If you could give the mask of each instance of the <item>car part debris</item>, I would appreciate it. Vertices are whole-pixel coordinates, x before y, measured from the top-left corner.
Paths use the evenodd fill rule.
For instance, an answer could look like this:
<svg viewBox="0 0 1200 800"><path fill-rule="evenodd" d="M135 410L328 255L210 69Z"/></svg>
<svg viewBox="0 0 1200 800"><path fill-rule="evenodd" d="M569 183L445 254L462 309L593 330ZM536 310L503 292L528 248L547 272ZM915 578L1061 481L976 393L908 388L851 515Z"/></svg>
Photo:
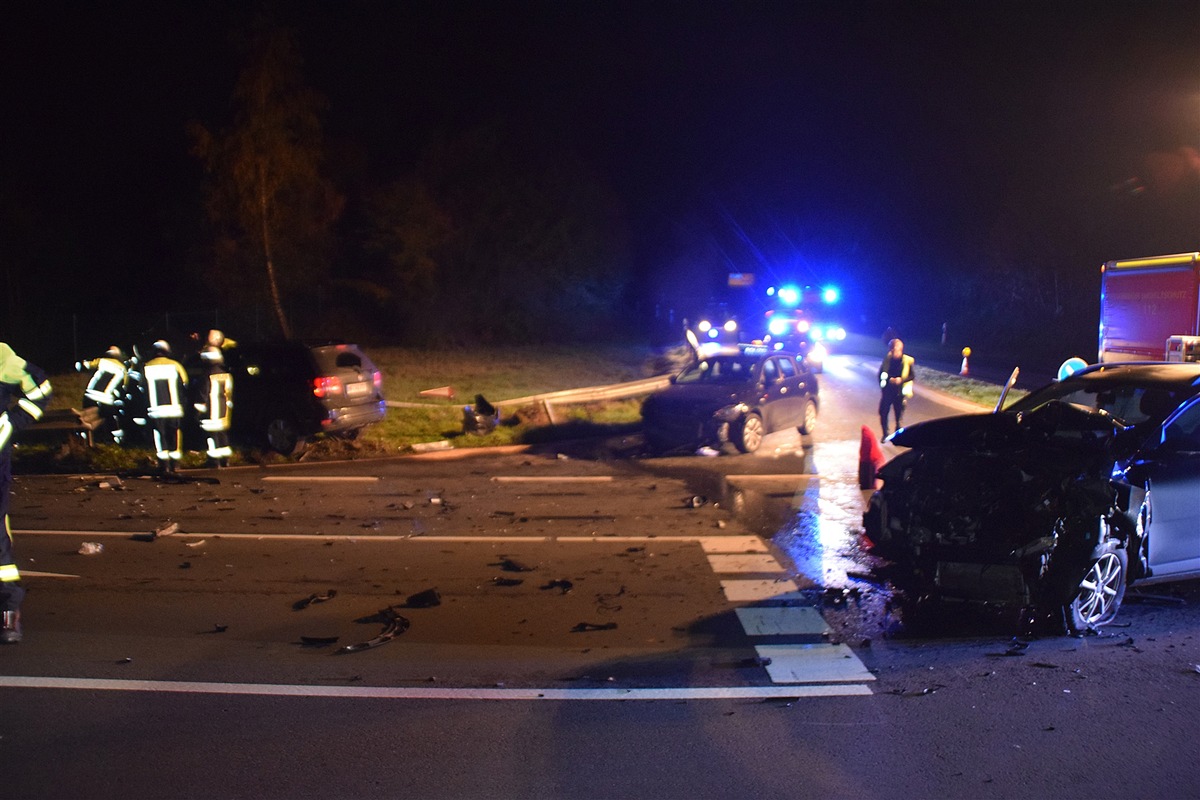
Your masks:
<svg viewBox="0 0 1200 800"><path fill-rule="evenodd" d="M532 572L535 568L526 565L518 561L512 559L504 558L503 560L489 566L498 566L501 570L509 572Z"/></svg>
<svg viewBox="0 0 1200 800"><path fill-rule="evenodd" d="M217 623L219 624L214 624L213 629L213 633L225 633L228 629L228 624L221 624Z"/></svg>
<svg viewBox="0 0 1200 800"><path fill-rule="evenodd" d="M192 542L187 542L183 544L188 547L198 547L206 544L206 539L202 539Z"/></svg>
<svg viewBox="0 0 1200 800"><path fill-rule="evenodd" d="M708 501L707 497L699 495L696 495L689 498L685 501L685 507L694 508L699 508L705 505Z"/></svg>
<svg viewBox="0 0 1200 800"><path fill-rule="evenodd" d="M463 433L468 434L484 435L491 432L499 423L499 411L480 394L476 394L474 404L463 406Z"/></svg>
<svg viewBox="0 0 1200 800"><path fill-rule="evenodd" d="M543 590L560 589L562 594L568 594L573 588L573 582L563 579L555 579L538 588Z"/></svg>
<svg viewBox="0 0 1200 800"><path fill-rule="evenodd" d="M104 548L103 544L98 542L83 542L77 553L84 555L96 555L102 553Z"/></svg>
<svg viewBox="0 0 1200 800"><path fill-rule="evenodd" d="M293 610L301 610L313 604L327 601L334 598L337 594L336 589L331 589L323 594L312 593L306 598L296 601L293 605Z"/></svg>
<svg viewBox="0 0 1200 800"><path fill-rule="evenodd" d="M596 623L580 622L571 629L574 632L604 631L616 629L619 626L614 622L602 623L598 624Z"/></svg>
<svg viewBox="0 0 1200 800"><path fill-rule="evenodd" d="M495 586L510 587L520 585L524 583L524 579L505 578L497 576L492 578L491 581Z"/></svg>
<svg viewBox="0 0 1200 800"><path fill-rule="evenodd" d="M754 657L747 658L740 662L740 666L745 667L765 667L772 664L772 660L770 657L756 656Z"/></svg>
<svg viewBox="0 0 1200 800"><path fill-rule="evenodd" d="M441 603L441 598L440 594L434 587L409 596L405 602L404 607L409 608L427 608L439 606Z"/></svg>
<svg viewBox="0 0 1200 800"><path fill-rule="evenodd" d="M302 646L311 647L321 647L333 645L340 639L336 636L324 637L301 636L300 641Z"/></svg>
<svg viewBox="0 0 1200 800"><path fill-rule="evenodd" d="M385 622L385 626L382 632L374 638L366 641L344 646L338 649L335 653L353 653L377 647L390 641L407 630L411 624L408 619L398 614L392 606L382 610L376 616L382 618Z"/></svg>

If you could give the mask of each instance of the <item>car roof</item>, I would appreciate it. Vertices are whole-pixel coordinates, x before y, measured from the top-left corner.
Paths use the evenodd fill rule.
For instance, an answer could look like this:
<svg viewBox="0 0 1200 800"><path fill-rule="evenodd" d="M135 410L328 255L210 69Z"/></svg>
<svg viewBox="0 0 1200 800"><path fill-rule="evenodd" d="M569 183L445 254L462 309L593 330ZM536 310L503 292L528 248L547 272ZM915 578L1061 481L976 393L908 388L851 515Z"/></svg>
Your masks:
<svg viewBox="0 0 1200 800"><path fill-rule="evenodd" d="M1107 362L1090 366L1073 374L1065 380L1099 385L1135 382L1150 385L1176 385L1185 384L1200 385L1200 363L1190 362Z"/></svg>

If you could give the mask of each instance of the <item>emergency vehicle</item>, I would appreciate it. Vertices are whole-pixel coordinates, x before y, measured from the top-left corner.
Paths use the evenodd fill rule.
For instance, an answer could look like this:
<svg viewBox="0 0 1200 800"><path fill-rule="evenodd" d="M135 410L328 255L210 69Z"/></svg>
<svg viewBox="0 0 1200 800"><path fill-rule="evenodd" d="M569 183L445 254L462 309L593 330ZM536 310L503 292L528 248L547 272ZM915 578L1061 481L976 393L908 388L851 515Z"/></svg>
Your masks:
<svg viewBox="0 0 1200 800"><path fill-rule="evenodd" d="M1100 361L1200 361L1200 252L1108 261L1102 268L1098 357Z"/></svg>

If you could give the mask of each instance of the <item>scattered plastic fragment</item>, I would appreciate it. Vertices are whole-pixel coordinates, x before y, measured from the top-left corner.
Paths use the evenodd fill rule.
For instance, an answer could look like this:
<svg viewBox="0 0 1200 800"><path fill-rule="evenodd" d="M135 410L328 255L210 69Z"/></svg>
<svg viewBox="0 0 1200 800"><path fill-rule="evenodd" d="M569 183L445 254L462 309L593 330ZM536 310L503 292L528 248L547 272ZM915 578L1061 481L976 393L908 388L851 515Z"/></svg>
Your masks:
<svg viewBox="0 0 1200 800"><path fill-rule="evenodd" d="M301 636L300 639L302 646L311 647L322 647L334 644L338 641L339 637L335 636L325 637Z"/></svg>
<svg viewBox="0 0 1200 800"><path fill-rule="evenodd" d="M523 579L505 578L496 576L498 577L492 577L491 582L497 586L510 587L520 585L525 581Z"/></svg>
<svg viewBox="0 0 1200 800"><path fill-rule="evenodd" d="M441 598L440 594L434 587L409 596L404 604L405 608L427 608L439 606L441 603Z"/></svg>
<svg viewBox="0 0 1200 800"><path fill-rule="evenodd" d="M198 547L204 545L206 542L206 540L203 539L192 542L187 542L183 544L188 547Z"/></svg>
<svg viewBox="0 0 1200 800"><path fill-rule="evenodd" d="M531 572L535 569L513 559L504 558L503 560L490 566L497 566L504 571L511 572Z"/></svg>
<svg viewBox="0 0 1200 800"><path fill-rule="evenodd" d="M562 594L568 594L573 588L573 582L565 579L555 579L540 587L538 587L542 590L560 589Z"/></svg>
<svg viewBox="0 0 1200 800"><path fill-rule="evenodd" d="M580 622L571 629L574 632L603 631L612 630L618 628L617 623L613 622L603 623L598 624L596 623Z"/></svg>
<svg viewBox="0 0 1200 800"><path fill-rule="evenodd" d="M313 604L327 601L335 597L338 592L334 589L330 589L324 594L319 594L315 593L311 594L306 598L296 601L293 605L293 610L302 610Z"/></svg>
<svg viewBox="0 0 1200 800"><path fill-rule="evenodd" d="M699 508L705 505L708 501L707 497L699 495L695 495L685 501L685 506L692 508Z"/></svg>
<svg viewBox="0 0 1200 800"><path fill-rule="evenodd" d="M379 646L391 640L408 629L410 624L408 619L398 614L392 606L380 611L376 616L384 620L385 626L382 632L372 639L354 644L344 646L338 649L335 653L353 653Z"/></svg>
<svg viewBox="0 0 1200 800"><path fill-rule="evenodd" d="M766 667L772 663L772 659L768 657L758 656L743 659L740 665L744 667Z"/></svg>
<svg viewBox="0 0 1200 800"><path fill-rule="evenodd" d="M156 536L167 536L175 534L179 531L179 524L175 522L171 522L164 525L155 530Z"/></svg>
<svg viewBox="0 0 1200 800"><path fill-rule="evenodd" d="M182 569L190 569L192 565L190 561L185 561L180 564L179 568Z"/></svg>
<svg viewBox="0 0 1200 800"><path fill-rule="evenodd" d="M214 624L214 631L212 632L219 633L223 633L227 631L229 625L223 624L219 624Z"/></svg>
<svg viewBox="0 0 1200 800"><path fill-rule="evenodd" d="M104 548L103 544L98 542L83 542L79 548L78 553L84 555L96 555L102 553Z"/></svg>

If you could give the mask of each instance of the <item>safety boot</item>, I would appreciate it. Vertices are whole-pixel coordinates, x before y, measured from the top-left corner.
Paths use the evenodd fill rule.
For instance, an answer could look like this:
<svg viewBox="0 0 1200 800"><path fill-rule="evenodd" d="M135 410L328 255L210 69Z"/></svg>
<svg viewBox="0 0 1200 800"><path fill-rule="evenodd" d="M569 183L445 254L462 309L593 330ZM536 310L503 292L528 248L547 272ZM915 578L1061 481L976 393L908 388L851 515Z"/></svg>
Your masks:
<svg viewBox="0 0 1200 800"><path fill-rule="evenodd" d="M20 622L20 611L2 611L2 624L0 624L0 644L14 644L20 642L22 638L22 634Z"/></svg>

